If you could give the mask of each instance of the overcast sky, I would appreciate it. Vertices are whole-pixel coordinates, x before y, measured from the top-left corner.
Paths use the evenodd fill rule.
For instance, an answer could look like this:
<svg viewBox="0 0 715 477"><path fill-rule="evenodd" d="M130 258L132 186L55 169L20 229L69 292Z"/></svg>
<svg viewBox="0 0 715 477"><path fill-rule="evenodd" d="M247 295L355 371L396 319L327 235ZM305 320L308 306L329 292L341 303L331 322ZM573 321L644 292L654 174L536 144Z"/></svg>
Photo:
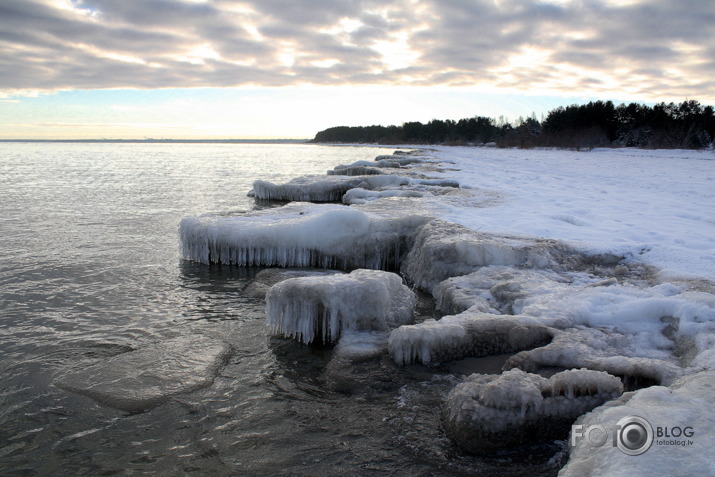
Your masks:
<svg viewBox="0 0 715 477"><path fill-rule="evenodd" d="M695 99L707 104L715 104L715 0L309 0L0 0L0 137L152 137L307 137L330 125L388 123L415 120L542 113L558 105L595 99L650 102Z"/></svg>

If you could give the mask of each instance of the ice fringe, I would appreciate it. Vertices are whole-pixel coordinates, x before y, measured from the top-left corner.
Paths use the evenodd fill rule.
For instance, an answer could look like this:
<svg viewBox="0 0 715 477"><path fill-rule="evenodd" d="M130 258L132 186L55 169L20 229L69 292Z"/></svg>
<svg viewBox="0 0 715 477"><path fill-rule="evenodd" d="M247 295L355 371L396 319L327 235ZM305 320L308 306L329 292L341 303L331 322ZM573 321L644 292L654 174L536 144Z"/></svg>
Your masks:
<svg viewBox="0 0 715 477"><path fill-rule="evenodd" d="M384 331L412 322L415 299L414 293L402 283L402 279L397 274L376 270L357 269L346 275L317 276L294 278L279 282L271 288L266 296L266 314L267 324L273 333L290 337L308 345L316 340L326 343L335 343L345 331Z"/></svg>
<svg viewBox="0 0 715 477"><path fill-rule="evenodd" d="M270 268L261 270L241 292L245 296L256 298L265 299L266 295L272 286L282 281L292 278L311 276L325 276L344 272L336 270L317 270L295 269L278 269Z"/></svg>
<svg viewBox="0 0 715 477"><path fill-rule="evenodd" d="M231 353L230 345L199 335L193 335L189 341L185 338L168 340L134 351L127 352L90 366L58 376L54 382L60 388L86 396L111 407L128 412L139 412L164 402L177 394L190 392L210 385L219 369Z"/></svg>
<svg viewBox="0 0 715 477"><path fill-rule="evenodd" d="M549 343L557 331L527 318L486 314L480 313L466 312L459 315L445 317L438 321L427 320L420 324L403 326L391 332L388 342L388 349L397 364L404 365L415 363L427 364L451 361L469 357L480 357L529 349Z"/></svg>
<svg viewBox="0 0 715 477"><path fill-rule="evenodd" d="M254 181L253 190L249 194L258 199L280 201L333 202L341 202L345 193L352 189L359 188L367 190L381 190L385 188L431 186L458 188L459 182L449 179L427 179L416 177L406 177L390 174L349 176L345 175L326 175L304 176L296 178L284 184L274 184L270 182L260 180Z"/></svg>
<svg viewBox="0 0 715 477"><path fill-rule="evenodd" d="M281 208L254 212L239 217L203 216L182 219L179 227L183 258L203 263L218 263L245 266L314 267L349 270L360 268L380 269L387 270L396 268L411 245L415 230L429 218L417 216L388 218L362 212L345 206L290 204Z"/></svg>
<svg viewBox="0 0 715 477"><path fill-rule="evenodd" d="M516 446L533 442L535 437L540 439L564 437L574 420L583 413L591 410L607 401L617 397L624 391L620 379L603 372L581 369L560 372L547 379L541 376L517 370L508 371L500 375L487 375L473 374L455 387L446 397L442 421L446 433L463 451L478 454L489 453L499 449Z"/></svg>

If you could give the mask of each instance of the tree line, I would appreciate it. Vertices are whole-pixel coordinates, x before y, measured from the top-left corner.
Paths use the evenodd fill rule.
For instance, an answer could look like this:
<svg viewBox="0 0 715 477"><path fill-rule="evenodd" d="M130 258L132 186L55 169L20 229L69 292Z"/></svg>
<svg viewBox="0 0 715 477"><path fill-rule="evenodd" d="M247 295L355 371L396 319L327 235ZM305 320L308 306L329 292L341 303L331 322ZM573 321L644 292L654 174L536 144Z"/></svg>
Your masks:
<svg viewBox="0 0 715 477"><path fill-rule="evenodd" d="M386 126L332 127L317 133L312 142L326 143L431 144L476 145L489 144L501 147L557 147L579 149L603 147L677 148L694 149L712 147L715 136L715 112L712 106L704 106L694 100L688 100L681 103L661 103L651 106L635 103L615 105L610 101L597 101L582 105L571 105L554 109L539 121L535 115L512 122L480 116L455 120L432 120L427 123L407 122L399 126Z"/></svg>

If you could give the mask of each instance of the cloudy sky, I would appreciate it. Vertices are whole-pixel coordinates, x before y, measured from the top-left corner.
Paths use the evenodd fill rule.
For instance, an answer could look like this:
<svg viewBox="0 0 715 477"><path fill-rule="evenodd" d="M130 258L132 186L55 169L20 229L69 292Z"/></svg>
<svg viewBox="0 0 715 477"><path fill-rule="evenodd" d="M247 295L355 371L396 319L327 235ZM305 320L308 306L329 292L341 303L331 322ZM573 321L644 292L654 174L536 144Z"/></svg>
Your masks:
<svg viewBox="0 0 715 477"><path fill-rule="evenodd" d="M105 137L109 138L312 137L318 130L337 125L399 124L405 121L503 115L511 119L534 112L539 116L555 107L596 99L647 102L694 100L715 105L715 0L95 0L0 0L0 138Z"/></svg>

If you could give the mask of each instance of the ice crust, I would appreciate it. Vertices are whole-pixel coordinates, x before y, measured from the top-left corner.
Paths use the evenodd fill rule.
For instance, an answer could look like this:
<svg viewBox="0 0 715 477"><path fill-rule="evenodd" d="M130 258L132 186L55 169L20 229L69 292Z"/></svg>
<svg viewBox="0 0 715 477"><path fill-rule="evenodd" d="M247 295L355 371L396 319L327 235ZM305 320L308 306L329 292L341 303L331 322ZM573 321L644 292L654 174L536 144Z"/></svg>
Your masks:
<svg viewBox="0 0 715 477"><path fill-rule="evenodd" d="M389 218L365 213L350 207L325 205L290 204L282 208L266 210L235 217L203 216L183 219L179 227L183 258L203 263L219 263L246 266L313 267L349 270L357 268L394 269L400 262L402 257L410 248L415 229L426 221L426 217L412 216Z"/></svg>
<svg viewBox="0 0 715 477"><path fill-rule="evenodd" d="M261 270L242 291L243 295L255 298L265 299L266 295L272 286L282 281L293 278L312 276L325 276L334 274L345 273L337 270L317 270L295 269L277 269L271 268L269 269Z"/></svg>
<svg viewBox="0 0 715 477"><path fill-rule="evenodd" d="M559 372L548 379L538 375L526 373L520 370L511 370L498 375L473 374L455 387L445 398L443 424L445 431L460 448L466 452L480 454L532 442L536 436L542 439L563 437L577 417L618 396L624 391L620 379L603 372L581 369Z"/></svg>
<svg viewBox="0 0 715 477"><path fill-rule="evenodd" d="M57 386L66 390L89 397L105 405L127 412L139 412L169 400L173 396L198 390L212 384L217 372L232 352L230 346L222 342L199 335L195 335L188 338L171 339L133 351L127 352L90 366L58 376L54 382Z"/></svg>
<svg viewBox="0 0 715 477"><path fill-rule="evenodd" d="M549 266L556 266L558 261L574 253L564 245L556 241L510 237L502 237L478 232L456 224L434 219L422 227L415 240L415 244L402 266L401 271L409 282L431 293L439 283L451 277L466 275L482 267L494 265L502 265L535 268L545 268Z"/></svg>
<svg viewBox="0 0 715 477"><path fill-rule="evenodd" d="M273 286L266 296L266 310L267 324L273 333L289 337L306 344L316 341L327 343L336 343L345 331L386 331L413 321L415 294L402 283L401 277L393 273L376 270L357 269L346 275L313 276L288 279Z"/></svg>
<svg viewBox="0 0 715 477"><path fill-rule="evenodd" d="M388 348L395 362L401 365L416 363L427 364L451 361L468 357L479 357L520 351L549 343L556 331L535 321L519 317L499 316L468 311L458 315L444 317L438 321L430 319L415 325L402 326L391 332L388 343Z"/></svg>

